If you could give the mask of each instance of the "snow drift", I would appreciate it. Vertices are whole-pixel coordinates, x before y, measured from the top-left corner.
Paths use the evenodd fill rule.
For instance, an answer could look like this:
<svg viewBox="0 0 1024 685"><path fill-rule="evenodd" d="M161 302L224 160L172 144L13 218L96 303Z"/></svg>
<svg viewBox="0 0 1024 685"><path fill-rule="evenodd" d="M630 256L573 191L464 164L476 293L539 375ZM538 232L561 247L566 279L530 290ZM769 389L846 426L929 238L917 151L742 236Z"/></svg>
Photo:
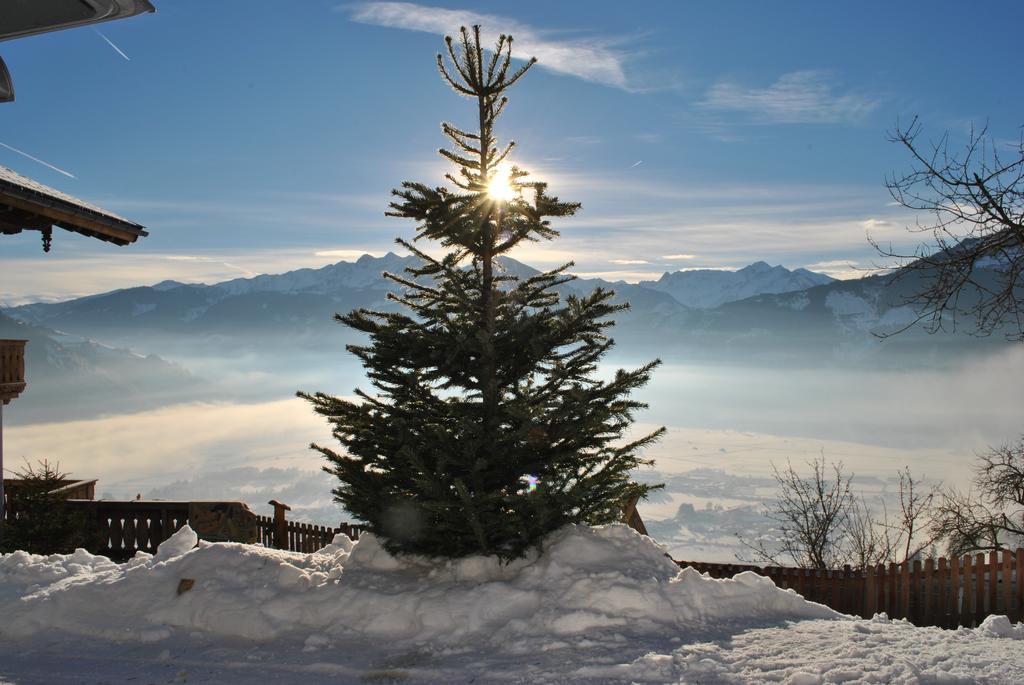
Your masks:
<svg viewBox="0 0 1024 685"><path fill-rule="evenodd" d="M370 535L354 543L343 537L317 553L305 555L231 543L198 543L193 530L184 527L153 555L141 554L123 565L81 550L69 555L36 556L21 552L0 556L0 681L26 683L188 682L221 685L274 681L319 684L391 682L455 685L486 682L627 685L634 683L895 683L1024 683L1024 626L994 615L976 629L919 628L880 615L871 620L851 619L777 588L767 579L747 572L729 580L714 580L687 569L680 571L659 546L623 525L600 527L569 526L548 538L543 553L506 565L485 556L452 561L392 556Z"/></svg>
<svg viewBox="0 0 1024 685"><path fill-rule="evenodd" d="M570 526L551 535L542 554L503 566L494 557L472 557L451 561L391 556L371 534L354 543L343 536L321 551L306 555L241 544L196 542L195 533L187 526L161 545L156 555L141 554L122 565L80 550L70 555L37 556L19 552L0 557L0 635L25 638L46 629L119 640L155 641L168 637L175 628L222 636L260 640L307 635L314 644L335 637L453 646L471 641L514 650L524 637L546 636L550 640L596 632L664 636L710 623L838 617L834 611L777 588L766 578L747 572L729 580L713 580L690 569L680 570L658 545L622 524L599 527Z"/></svg>

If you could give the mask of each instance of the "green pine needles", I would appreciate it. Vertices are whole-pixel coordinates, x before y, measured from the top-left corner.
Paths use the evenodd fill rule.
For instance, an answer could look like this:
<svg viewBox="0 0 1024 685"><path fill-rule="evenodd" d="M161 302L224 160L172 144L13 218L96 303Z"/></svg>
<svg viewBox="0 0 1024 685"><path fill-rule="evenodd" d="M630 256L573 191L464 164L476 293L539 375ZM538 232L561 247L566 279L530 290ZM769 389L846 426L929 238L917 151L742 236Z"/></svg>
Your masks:
<svg viewBox="0 0 1024 685"><path fill-rule="evenodd" d="M441 76L458 93L472 100L477 116L475 132L441 124L453 147L439 150L458 170L445 176L453 189L405 181L386 214L416 220L416 238L437 241L449 251L442 259L433 258L402 239L397 240L422 262L402 275L385 274L402 288L390 297L404 307L402 312L354 311L335 319L368 336L368 344L347 346L364 364L376 392L357 391L357 402L320 394L298 393L330 422L344 452L313 445L330 463L323 468L339 478L334 498L382 539L389 551L453 557L482 553L512 560L539 543L546 534L568 523L600 524L621 520L624 502L652 488L630 480L630 471L644 463L639 451L660 437L664 429L623 444L635 411L647 406L629 397L631 392L646 383L658 360L633 371L618 371L610 381L595 379L598 362L614 343L604 335L611 315L627 305L611 303L613 292L599 288L587 296L560 297L559 287L574 279L563 267L521 279L503 270L498 259L521 243L556 237L548 218L573 216L580 204L560 201L518 167L505 165L514 144L498 147L493 126L508 102L505 93L536 61L511 69L512 37L500 36L493 52L482 49L479 26L462 30L459 42L446 37L449 62L437 55Z"/></svg>

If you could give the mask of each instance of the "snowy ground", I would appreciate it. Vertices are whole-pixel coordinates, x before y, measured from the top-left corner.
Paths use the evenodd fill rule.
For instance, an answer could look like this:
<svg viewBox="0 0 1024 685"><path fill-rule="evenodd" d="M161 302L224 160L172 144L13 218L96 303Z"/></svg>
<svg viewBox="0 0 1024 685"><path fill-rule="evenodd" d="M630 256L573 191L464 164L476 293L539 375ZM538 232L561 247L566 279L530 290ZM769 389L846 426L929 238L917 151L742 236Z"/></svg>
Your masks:
<svg viewBox="0 0 1024 685"><path fill-rule="evenodd" d="M475 557L449 563L420 559L394 559L370 535L354 545L345 539L317 554L304 555L235 544L195 544L187 528L163 545L154 558L144 554L122 566L84 552L43 557L17 553L0 557L0 683L447 683L813 683L836 682L921 683L1024 683L1024 627L993 618L977 630L918 629L902 622L855 620L809 602L750 573L720 582L676 567L652 541L619 524L600 528L570 527L553 535L541 555L502 566L493 558ZM182 578L195 581L183 593Z"/></svg>

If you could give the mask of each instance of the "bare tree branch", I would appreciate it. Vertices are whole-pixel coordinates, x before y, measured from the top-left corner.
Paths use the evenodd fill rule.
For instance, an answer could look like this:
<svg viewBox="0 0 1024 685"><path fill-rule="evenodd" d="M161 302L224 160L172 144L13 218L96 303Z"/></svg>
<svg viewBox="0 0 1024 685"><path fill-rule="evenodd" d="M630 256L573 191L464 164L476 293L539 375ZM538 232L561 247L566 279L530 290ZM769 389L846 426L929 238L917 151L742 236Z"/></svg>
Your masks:
<svg viewBox="0 0 1024 685"><path fill-rule="evenodd" d="M778 565L788 562L804 568L835 568L847 564L860 568L886 562L902 562L917 556L934 545L936 528L932 523L938 491L937 487L923 488L924 481L914 478L907 466L899 474L899 510L891 519L884 499L880 500L881 518L876 518L864 498L855 496L851 489L852 475L844 474L842 462L829 464L823 456L807 464L811 471L809 476L800 476L789 462L783 471L773 466L773 475L779 487L778 499L766 507L763 515L774 524L772 533L752 540L739 539L752 552L753 560Z"/></svg>
<svg viewBox="0 0 1024 685"><path fill-rule="evenodd" d="M741 540L753 553L758 560L781 565L781 559L787 558L798 566L806 568L831 568L841 563L845 557L841 544L842 533L847 522L853 498L850 488L851 476L844 475L841 463L831 465L829 470L823 457L807 463L812 471L810 478L800 477L790 462L782 472L773 464L773 475L779 486L779 499L765 511L765 516L776 525L774 540L759 539L752 541Z"/></svg>
<svg viewBox="0 0 1024 685"><path fill-rule="evenodd" d="M972 131L963 151L950 152L948 133L928 144L921 142L921 125L916 116L908 127L898 125L890 139L906 148L914 161L911 171L888 178L886 184L892 197L899 205L931 217L926 223L917 222L909 231L931 234L930 240L920 245L914 254L903 254L869 239L882 256L897 260L901 268L894 273L894 280L908 279L913 291L907 301L916 310L916 319L897 333L920 323L930 332L956 328L963 317L973 320L971 332L983 336L1001 333L1011 340L1024 341L1024 159L1024 137L1009 146L991 138L986 127Z"/></svg>
<svg viewBox="0 0 1024 685"><path fill-rule="evenodd" d="M966 493L951 489L943 492L937 506L937 515L933 523L933 536L946 539L951 554L959 555L970 552L1006 549L1024 543L1024 436L1018 442L991 449L987 454L979 455L972 490Z"/></svg>

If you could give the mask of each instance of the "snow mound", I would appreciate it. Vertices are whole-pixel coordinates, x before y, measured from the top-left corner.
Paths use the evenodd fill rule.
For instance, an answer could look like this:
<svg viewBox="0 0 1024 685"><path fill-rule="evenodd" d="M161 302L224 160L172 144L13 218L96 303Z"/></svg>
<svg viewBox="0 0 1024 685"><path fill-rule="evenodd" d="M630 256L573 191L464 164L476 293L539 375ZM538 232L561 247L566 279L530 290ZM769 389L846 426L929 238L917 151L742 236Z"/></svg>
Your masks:
<svg viewBox="0 0 1024 685"><path fill-rule="evenodd" d="M1024 639L1024 624L1020 623L1013 625L1007 616L1001 615L990 615L984 619L980 626L974 629L976 633L986 637L1007 638L1015 639L1019 640Z"/></svg>
<svg viewBox="0 0 1024 685"><path fill-rule="evenodd" d="M169 538L159 545L155 554L152 558L154 562L165 561L175 557L181 556L196 546L198 542L198 536L187 523Z"/></svg>
<svg viewBox="0 0 1024 685"><path fill-rule="evenodd" d="M316 554L300 554L235 543L195 543L195 533L184 528L160 547L156 555L142 554L122 565L80 550L71 555L36 556L20 552L0 557L0 636L25 637L51 630L123 640L155 641L169 636L174 629L265 641L285 635L312 636L313 647L333 636L415 644L454 645L472 639L513 650L526 636L579 636L597 631L663 636L702 625L744 621L838 617L834 611L777 588L769 579L747 572L731 580L714 580L691 569L680 570L657 544L619 524L601 527L569 526L549 536L542 554L503 565L494 557L475 556L453 561L390 555L373 535L365 535L356 543L340 538Z"/></svg>
<svg viewBox="0 0 1024 685"><path fill-rule="evenodd" d="M94 555L82 549L78 549L72 554L58 554L47 556L40 556L21 551L0 555L0 605L5 606L10 602L17 602L19 598L27 594L31 594L45 587L82 581L100 574L119 570L120 566L105 557Z"/></svg>

